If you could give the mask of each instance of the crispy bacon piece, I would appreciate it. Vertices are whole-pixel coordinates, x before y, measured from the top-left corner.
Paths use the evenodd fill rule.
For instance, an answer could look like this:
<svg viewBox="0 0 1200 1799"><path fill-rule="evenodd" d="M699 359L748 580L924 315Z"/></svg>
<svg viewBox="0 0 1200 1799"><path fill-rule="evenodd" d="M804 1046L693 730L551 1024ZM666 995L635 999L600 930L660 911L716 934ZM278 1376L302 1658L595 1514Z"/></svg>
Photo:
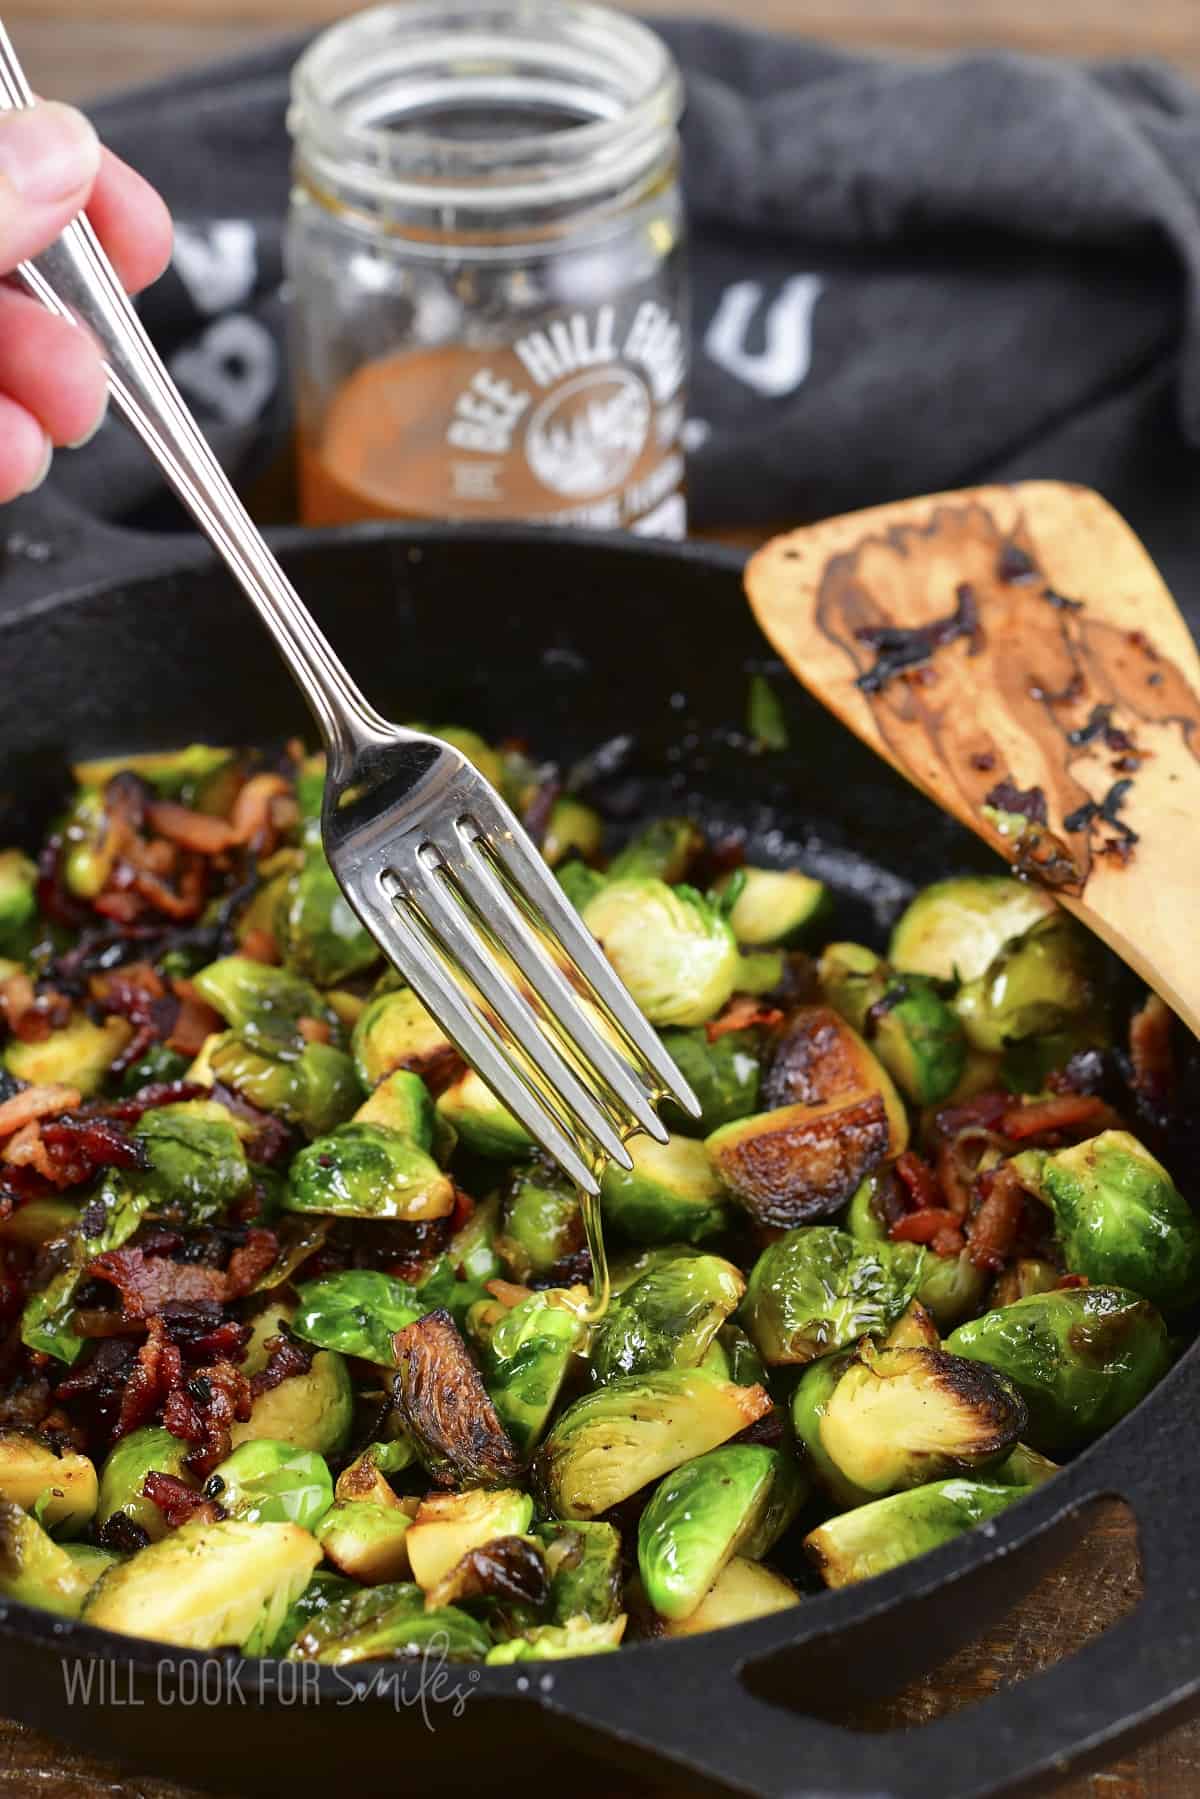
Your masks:
<svg viewBox="0 0 1200 1799"><path fill-rule="evenodd" d="M259 856L267 855L273 849L281 831L298 816L292 785L280 774L265 772L251 777L240 790L233 804L230 820L235 842L248 847Z"/></svg>
<svg viewBox="0 0 1200 1799"><path fill-rule="evenodd" d="M81 1103L81 1096L78 1090L67 1086L48 1084L24 1088L0 1104L0 1138L11 1135L31 1122L45 1117L72 1110Z"/></svg>
<svg viewBox="0 0 1200 1799"><path fill-rule="evenodd" d="M168 1339L164 1320L160 1317L150 1319L145 1341L137 1352L136 1361L123 1394L114 1435L119 1439L149 1420L172 1389L178 1386L182 1378L182 1357L179 1348Z"/></svg>
<svg viewBox="0 0 1200 1799"><path fill-rule="evenodd" d="M71 1114L44 1122L39 1131L50 1166L42 1171L60 1188L78 1185L89 1180L100 1167L114 1166L129 1169L146 1169L149 1164L145 1145L127 1135L118 1122L101 1114Z"/></svg>
<svg viewBox="0 0 1200 1799"><path fill-rule="evenodd" d="M958 1105L943 1108L935 1114L935 1128L940 1137L953 1138L966 1128L996 1129L1004 1115L1012 1108L1013 1097L1007 1090L990 1090Z"/></svg>
<svg viewBox="0 0 1200 1799"><path fill-rule="evenodd" d="M978 1268L996 1271L1000 1270L1011 1253L1022 1221L1026 1202L1024 1190L1010 1165L1002 1163L999 1167L982 1175L978 1183L984 1199L969 1228L967 1250L971 1260Z"/></svg>
<svg viewBox="0 0 1200 1799"><path fill-rule="evenodd" d="M891 1225L888 1232L890 1241L933 1245L937 1239L945 1234L954 1233L960 1247L962 1242L957 1214L947 1209L929 1206L910 1212Z"/></svg>
<svg viewBox="0 0 1200 1799"><path fill-rule="evenodd" d="M240 953L249 959L270 965L277 965L281 960L278 944L273 934L263 927L255 926L246 931L240 945Z"/></svg>
<svg viewBox="0 0 1200 1799"><path fill-rule="evenodd" d="M201 813L174 801L157 799L147 807L147 819L152 830L185 850L207 857L219 855L233 847L239 840L236 828L224 819Z"/></svg>
<svg viewBox="0 0 1200 1799"><path fill-rule="evenodd" d="M954 1141L943 1141L938 1148L936 1159L937 1181L948 1207L961 1219L966 1217L970 1208L971 1188L960 1167Z"/></svg>
<svg viewBox="0 0 1200 1799"><path fill-rule="evenodd" d="M8 1165L31 1168L44 1179L54 1180L54 1166L43 1141L41 1127L39 1121L30 1121L10 1138L4 1153L4 1160Z"/></svg>
<svg viewBox="0 0 1200 1799"><path fill-rule="evenodd" d="M895 1172L906 1191L907 1201L912 1208L919 1210L939 1208L943 1203L943 1196L939 1190L934 1171L926 1161L914 1151L906 1150L895 1161ZM927 1241L926 1237L912 1240Z"/></svg>
<svg viewBox="0 0 1200 1799"><path fill-rule="evenodd" d="M168 1047L184 1055L194 1056L198 1054L208 1036L223 1029L221 1017L201 996L189 981L178 977L172 981L173 992L180 1004L172 1027L166 1039Z"/></svg>
<svg viewBox="0 0 1200 1799"><path fill-rule="evenodd" d="M329 1021L306 1016L302 1016L297 1021L297 1028L302 1038L307 1042L329 1043L331 1035L331 1029Z"/></svg>
<svg viewBox="0 0 1200 1799"><path fill-rule="evenodd" d="M173 1435L193 1445L185 1460L190 1471L203 1479L230 1452L232 1423L249 1420L252 1400L250 1381L228 1361L219 1361L198 1371L187 1382L170 1393L163 1410L163 1425Z"/></svg>
<svg viewBox="0 0 1200 1799"><path fill-rule="evenodd" d="M929 1246L933 1253L943 1258L957 1257L965 1247L965 1238L960 1223L948 1226L934 1236Z"/></svg>
<svg viewBox="0 0 1200 1799"><path fill-rule="evenodd" d="M720 1015L704 1026L709 1043L716 1041L725 1034L757 1026L773 1028L781 1023L784 1015L780 1009L765 1005L750 995L738 995L730 1000Z"/></svg>
<svg viewBox="0 0 1200 1799"><path fill-rule="evenodd" d="M278 1242L273 1232L264 1228L250 1228L245 1242L234 1250L225 1270L194 1262L172 1261L168 1256L151 1254L142 1245L130 1245L101 1254L86 1269L87 1278L102 1279L117 1288L126 1318L149 1318L171 1304L224 1304L244 1295L273 1263L278 1252Z"/></svg>
<svg viewBox="0 0 1200 1799"><path fill-rule="evenodd" d="M1053 1098L1015 1107L1004 1114L1000 1122L1001 1132L1016 1143L1051 1133L1076 1130L1084 1126L1098 1125L1100 1120L1114 1117L1109 1107L1097 1096L1082 1094L1063 1094Z"/></svg>
<svg viewBox="0 0 1200 1799"><path fill-rule="evenodd" d="M311 1368L314 1350L302 1342L282 1333L266 1339L267 1362L264 1367L250 1378L251 1393L256 1397L281 1385L283 1381L294 1376L307 1373Z"/></svg>
<svg viewBox="0 0 1200 1799"><path fill-rule="evenodd" d="M217 1522L226 1515L223 1508L214 1500L205 1498L204 1493L195 1489L176 1477L157 1471L150 1471L143 1480L142 1492L160 1511L169 1526L173 1529L187 1522Z"/></svg>

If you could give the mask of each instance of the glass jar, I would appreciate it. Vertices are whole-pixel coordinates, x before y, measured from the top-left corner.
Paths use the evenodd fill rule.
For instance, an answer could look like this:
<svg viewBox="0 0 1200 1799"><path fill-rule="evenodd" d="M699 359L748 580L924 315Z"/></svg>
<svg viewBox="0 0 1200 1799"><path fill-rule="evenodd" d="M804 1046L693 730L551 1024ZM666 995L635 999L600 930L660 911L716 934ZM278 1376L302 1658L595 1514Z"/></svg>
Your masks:
<svg viewBox="0 0 1200 1799"><path fill-rule="evenodd" d="M678 171L679 73L665 45L638 21L579 0L417 0L364 12L324 32L299 61L293 76L294 183L287 241L302 518L315 524L384 517L518 519L682 536L685 522L681 437L686 369L684 230Z"/></svg>

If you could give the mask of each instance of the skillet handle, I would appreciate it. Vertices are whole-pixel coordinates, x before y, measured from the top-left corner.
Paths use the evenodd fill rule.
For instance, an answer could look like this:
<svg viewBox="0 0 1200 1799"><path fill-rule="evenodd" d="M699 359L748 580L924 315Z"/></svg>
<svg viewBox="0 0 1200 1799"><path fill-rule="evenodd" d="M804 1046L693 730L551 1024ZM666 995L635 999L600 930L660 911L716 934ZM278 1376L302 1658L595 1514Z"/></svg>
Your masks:
<svg viewBox="0 0 1200 1799"><path fill-rule="evenodd" d="M865 1598L859 1622L839 1631L804 1628L805 1608L779 1615L779 1647L743 1660L721 1645L722 1632L672 1646L673 1653L629 1652L595 1663L554 1663L549 1685L532 1670L531 1696L577 1732L594 1729L601 1754L656 1764L660 1780L666 1763L719 1786L765 1799L977 1799L1030 1783L1046 1782L1079 1765L1103 1765L1130 1736L1153 1733L1200 1692L1200 1624L1192 1578L1182 1566L1193 1554L1175 1507L1147 1497L1141 1509L1144 1595L1137 1609L1058 1665L928 1725L873 1734L841 1727L805 1713L815 1688L870 1682L870 1663L901 1662L915 1640L926 1667L976 1632L989 1609L984 1570L972 1565L970 1553L952 1558L961 1566L914 1598L903 1595L870 1608ZM990 1561L995 1592L1018 1599L1037 1571L1000 1551ZM1078 1507L1072 1506L1059 1525L1077 1532Z"/></svg>
<svg viewBox="0 0 1200 1799"><path fill-rule="evenodd" d="M192 551L187 537L124 530L91 517L47 486L0 508L0 614L11 615L43 602L99 585L109 585L178 567ZM196 544L196 561L204 561L210 552Z"/></svg>

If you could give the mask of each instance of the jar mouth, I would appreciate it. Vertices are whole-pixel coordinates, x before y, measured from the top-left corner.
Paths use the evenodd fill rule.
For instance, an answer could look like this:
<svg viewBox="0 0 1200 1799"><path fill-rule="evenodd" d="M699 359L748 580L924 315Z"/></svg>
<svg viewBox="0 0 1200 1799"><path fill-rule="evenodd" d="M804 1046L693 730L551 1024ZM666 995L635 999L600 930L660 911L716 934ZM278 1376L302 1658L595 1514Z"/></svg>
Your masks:
<svg viewBox="0 0 1200 1799"><path fill-rule="evenodd" d="M486 211L545 200L576 201L626 189L644 176L671 144L682 107L682 82L667 46L641 22L585 0L401 0L346 19L323 32L295 64L288 124L301 166L331 190L347 187L377 204L465 206Z"/></svg>

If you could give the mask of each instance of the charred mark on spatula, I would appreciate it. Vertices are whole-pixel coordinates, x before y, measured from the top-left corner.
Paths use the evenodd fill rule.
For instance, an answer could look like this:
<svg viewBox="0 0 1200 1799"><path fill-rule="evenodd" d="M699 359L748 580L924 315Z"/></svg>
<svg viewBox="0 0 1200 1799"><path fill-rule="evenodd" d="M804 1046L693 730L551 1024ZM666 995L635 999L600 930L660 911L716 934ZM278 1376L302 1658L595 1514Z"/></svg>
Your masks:
<svg viewBox="0 0 1200 1799"><path fill-rule="evenodd" d="M971 584L963 581L956 589L956 606L953 613L924 625L908 628L889 626L863 626L854 632L856 640L877 652L874 666L858 677L855 685L864 693L878 693L895 676L930 660L937 650L963 638L969 640L972 656L981 648L983 636L977 597Z"/></svg>
<svg viewBox="0 0 1200 1799"><path fill-rule="evenodd" d="M1087 829L1094 823L1102 823L1110 827L1121 842L1131 846L1139 841L1139 834L1118 816L1134 784L1130 777L1113 783L1103 801L1088 801L1064 819L1064 828L1069 832L1078 832Z"/></svg>
<svg viewBox="0 0 1200 1799"><path fill-rule="evenodd" d="M1048 824L1048 804L1044 790L1036 785L1026 790L1020 790L1010 778L994 786L985 798L985 804L1005 813L1022 816L1034 824L1044 825Z"/></svg>

